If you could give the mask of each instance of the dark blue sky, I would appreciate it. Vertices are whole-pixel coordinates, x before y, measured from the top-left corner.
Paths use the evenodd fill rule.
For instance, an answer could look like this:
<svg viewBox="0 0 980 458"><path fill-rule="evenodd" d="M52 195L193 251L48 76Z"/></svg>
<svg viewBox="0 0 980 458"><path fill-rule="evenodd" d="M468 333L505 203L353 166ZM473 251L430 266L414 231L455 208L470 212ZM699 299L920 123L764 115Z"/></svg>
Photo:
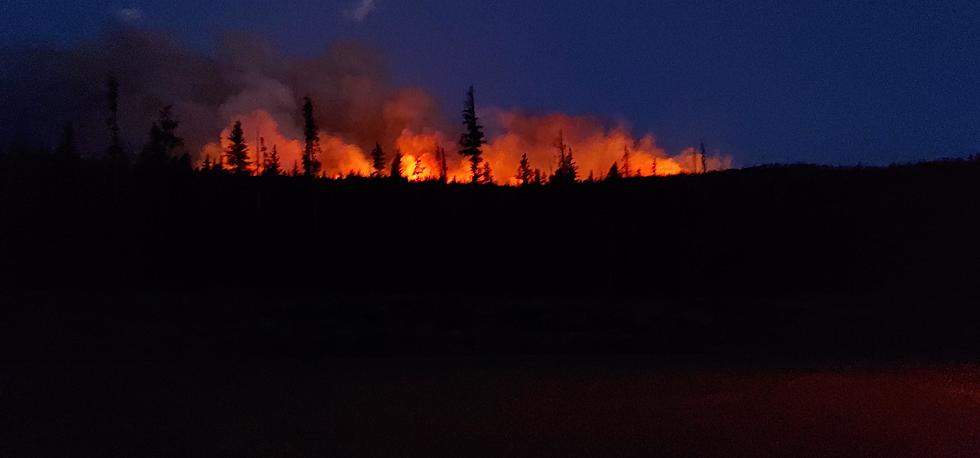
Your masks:
<svg viewBox="0 0 980 458"><path fill-rule="evenodd" d="M651 131L671 151L704 139L710 148L733 154L738 166L770 162L877 163L962 154L980 151L980 8L971 1L741 1L737 2L661 1L375 0L375 7L359 22L351 14L361 0L327 1L189 0L104 2L2 0L0 39L6 45L53 43L67 46L99 35L104 26L128 14L130 22L171 31L192 47L208 51L215 32L245 28L266 37L289 53L314 54L335 38L351 38L367 42L388 54L394 81L431 89L453 112L469 83L477 85L482 104L630 119L635 132Z"/></svg>

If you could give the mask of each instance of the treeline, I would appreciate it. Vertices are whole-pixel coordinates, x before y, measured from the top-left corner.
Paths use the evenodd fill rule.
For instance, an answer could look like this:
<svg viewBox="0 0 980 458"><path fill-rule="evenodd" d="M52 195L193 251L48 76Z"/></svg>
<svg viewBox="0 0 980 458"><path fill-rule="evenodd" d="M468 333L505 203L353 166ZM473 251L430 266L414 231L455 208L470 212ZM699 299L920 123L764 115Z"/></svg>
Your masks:
<svg viewBox="0 0 980 458"><path fill-rule="evenodd" d="M980 268L980 224L975 205L980 198L980 162L972 159L883 168L767 167L668 177L634 177L627 150L603 181L580 180L571 150L559 135L556 145L559 167L547 178L523 157L517 173L520 187L483 186L434 180L406 185L399 152L388 158L379 144L371 151L372 174L322 180L313 100L304 102L306 147L301 161L286 172L275 145L258 144L260 167L256 168L239 124L233 127L223 159L208 158L196 169L180 137L177 117L166 107L150 129L147 143L132 160L119 139L117 83L108 86L107 149L99 158L81 159L70 125L52 151L17 146L0 156L0 286L36 288L179 288L241 287L301 290L426 291L474 294L527 293L557 295L600 294L622 296L843 295L893 291L977 295L971 284ZM464 128L459 151L470 164L471 182L482 183L492 172L481 157L484 141L471 89L463 111ZM445 178L446 151L438 163Z"/></svg>
<svg viewBox="0 0 980 458"><path fill-rule="evenodd" d="M243 176L301 176L307 178L341 178L326 176L321 163L322 152L313 100L304 96L301 112L304 138L302 156L298 162L283 164L276 144L267 145L264 138L258 137L256 145L249 145L240 120L232 124L223 153L214 157L207 155L196 164L178 132L180 124L171 106L161 107L157 121L150 126L146 144L135 154L131 154L123 144L119 121L119 82L110 76L106 85L106 137L108 145L102 153L83 155L88 160L101 160L114 169L121 170L133 167L142 173L195 172L214 174L226 173ZM588 182L657 175L656 158L648 171L632 168L629 147L625 145L621 159L612 163L607 173L597 177L591 171L587 177L581 177L571 146L565 142L563 133L559 131L555 140L556 161L550 175L531 165L526 153L522 155L518 168L505 182L512 182L519 186L564 185L579 182ZM456 178L450 176L446 149L436 145L432 153L438 167L434 174L427 174L421 155L414 160L412 176L405 176L404 154L396 149L389 156L378 142L368 155L372 169L366 177L362 177L359 171L350 171L349 177L421 181L455 182ZM462 114L464 128L458 142L458 153L469 164L471 184L491 185L495 183L494 172L490 163L483 158L483 147L487 141L477 114L474 90L471 86L467 93ZM54 150L47 150L23 139L15 140L8 153L47 154L67 164L75 163L83 158L75 140L74 126L66 124ZM705 150L702 146L693 156L692 170L704 174L707 170Z"/></svg>

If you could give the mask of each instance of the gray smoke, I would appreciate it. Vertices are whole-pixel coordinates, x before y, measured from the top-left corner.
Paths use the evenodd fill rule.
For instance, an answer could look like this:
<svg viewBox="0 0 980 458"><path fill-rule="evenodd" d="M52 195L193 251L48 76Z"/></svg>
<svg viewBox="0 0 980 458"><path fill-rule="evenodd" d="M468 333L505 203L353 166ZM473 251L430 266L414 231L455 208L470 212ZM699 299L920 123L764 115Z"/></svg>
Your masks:
<svg viewBox="0 0 980 458"><path fill-rule="evenodd" d="M146 140L148 130L161 108L170 104L181 123L179 133L186 138L188 150L194 155L207 143L216 141L222 130L238 115L262 108L277 120L284 134L300 138L300 109L302 97L308 95L315 101L320 128L361 146L392 142L404 128L442 128L446 123L434 99L421 89L391 87L384 60L379 52L353 42L335 42L313 58L284 55L259 37L243 33L227 33L219 36L214 56L191 50L163 33L116 25L97 40L68 49L45 47L0 49L0 100L6 101L0 113L0 141L10 143L16 138L39 139L51 147L64 123L73 123L82 152L98 156L109 142L106 127L106 81L111 74L120 82L120 124L129 152L136 152Z"/></svg>

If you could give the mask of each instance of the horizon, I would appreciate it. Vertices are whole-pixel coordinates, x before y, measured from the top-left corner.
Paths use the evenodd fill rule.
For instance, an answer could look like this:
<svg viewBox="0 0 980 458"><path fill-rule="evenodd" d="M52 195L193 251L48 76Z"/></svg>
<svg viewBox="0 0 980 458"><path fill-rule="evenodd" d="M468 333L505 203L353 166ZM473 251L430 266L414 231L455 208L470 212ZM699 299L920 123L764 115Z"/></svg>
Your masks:
<svg viewBox="0 0 980 458"><path fill-rule="evenodd" d="M172 7L155 2L107 3L44 8L46 4L13 4L2 37L7 51L35 44L70 49L100 41L108 29L127 28L167 33L196 53L216 55L218 36L236 28L267 41L284 56L313 56L332 43L347 40L379 51L392 88L419 87L431 94L443 116L454 122L466 85L477 86L482 119L494 110L600 118L607 125L626 125L636 137L651 133L657 145L674 154L703 141L711 152L730 156L739 167L777 163L807 163L831 165L882 165L970 155L980 149L980 85L972 84L980 66L968 57L980 51L969 25L980 9L963 1L930 6L897 5L893 8L783 5L774 8L745 4L737 15L724 5L645 5L630 11L622 4L590 9L592 16L575 13L569 25L560 20L577 8L553 8L548 4L511 9L466 3L449 8L437 0L412 6L377 0L371 8L355 9L357 1L270 7L246 2L236 11L222 9L220 3L200 6L197 15L181 15L180 2ZM723 30L682 40L672 33L700 18L706 30ZM458 22L459 12L476 8L485 24L471 31ZM648 41L638 29L606 27L654 20L659 28ZM688 59L705 72L685 72L671 65ZM461 32L458 47L441 45L439 38ZM784 29L805 19L809 27L793 31ZM538 20L546 30L526 31Z"/></svg>

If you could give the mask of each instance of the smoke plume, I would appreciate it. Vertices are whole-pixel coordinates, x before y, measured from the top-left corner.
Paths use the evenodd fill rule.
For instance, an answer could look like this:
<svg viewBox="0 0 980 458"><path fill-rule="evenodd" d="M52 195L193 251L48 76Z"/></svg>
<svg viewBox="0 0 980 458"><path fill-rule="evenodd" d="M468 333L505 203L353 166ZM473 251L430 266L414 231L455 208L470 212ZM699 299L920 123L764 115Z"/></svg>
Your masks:
<svg viewBox="0 0 980 458"><path fill-rule="evenodd" d="M314 101L321 140L323 168L325 175L370 174L367 153L377 141L391 155L396 148L405 155L406 174L415 179L433 178L440 170L434 151L442 147L448 152L450 177L467 182L469 168L456 153L461 124L455 119L456 105L445 111L428 91L413 87L396 87L390 83L384 58L378 51L353 42L335 42L314 58L285 55L260 38L240 32L220 35L213 55L191 50L161 33L122 26L107 31L100 39L69 49L48 48L0 49L0 99L7 101L6 110L0 110L0 138L8 143L17 138L53 138L65 123L74 124L80 148L90 156L99 156L107 145L105 85L110 74L120 82L120 124L128 152L135 153L146 140L148 130L161 108L170 104L181 123L177 132L185 138L188 151L197 162L220 155L233 122L241 120L254 158L259 136L270 149L276 145L286 170L299 161L303 148L301 102L306 95ZM527 154L533 166L547 173L555 168L555 139L561 131L574 154L581 176L603 176L614 162L622 166L624 152L630 151L630 174L661 175L699 171L699 159L694 148L672 155L660 148L651 134L635 136L627 127L608 123L598 118L560 114L531 114L516 110L494 109L478 97L478 112L489 136L484 158L492 166L497 184L510 184L522 154ZM706 159L707 170L720 170L731 166L728 156L713 155Z"/></svg>

